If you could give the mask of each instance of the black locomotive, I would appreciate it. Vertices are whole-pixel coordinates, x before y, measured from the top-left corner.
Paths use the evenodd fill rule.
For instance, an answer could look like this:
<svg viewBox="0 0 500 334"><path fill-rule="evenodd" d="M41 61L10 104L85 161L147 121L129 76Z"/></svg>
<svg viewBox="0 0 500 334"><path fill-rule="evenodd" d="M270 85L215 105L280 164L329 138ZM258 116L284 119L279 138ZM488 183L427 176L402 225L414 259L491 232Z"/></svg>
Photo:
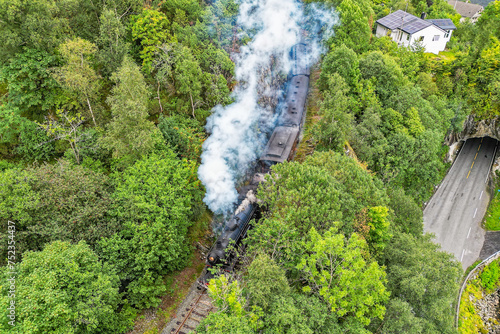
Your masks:
<svg viewBox="0 0 500 334"><path fill-rule="evenodd" d="M306 100L308 91L310 70L308 65L308 49L306 44L300 43L292 47L290 54L293 66L287 83L286 96L283 108L276 127L273 132L259 160L259 170L265 173L269 172L270 165L293 159L294 150L299 138L300 129L304 121ZM250 225L250 221L254 218L258 219L259 209L253 194L256 190L258 185L264 178L261 173L255 173L249 183L238 191L240 205L213 246L208 255L205 273L198 282L200 288L205 288L213 275L208 268L217 266L226 271L232 271L236 262L237 250L246 235Z"/></svg>
<svg viewBox="0 0 500 334"><path fill-rule="evenodd" d="M253 218L257 209L257 204L248 202L241 210L241 211L233 216L225 226L222 233L219 237L209 253L207 259L206 269L219 265L221 270L229 271L233 270L238 252L238 248L241 244L242 239L244 239L249 228L251 219ZM200 281L202 286L206 286L209 280L213 278L213 274L207 269L205 274Z"/></svg>

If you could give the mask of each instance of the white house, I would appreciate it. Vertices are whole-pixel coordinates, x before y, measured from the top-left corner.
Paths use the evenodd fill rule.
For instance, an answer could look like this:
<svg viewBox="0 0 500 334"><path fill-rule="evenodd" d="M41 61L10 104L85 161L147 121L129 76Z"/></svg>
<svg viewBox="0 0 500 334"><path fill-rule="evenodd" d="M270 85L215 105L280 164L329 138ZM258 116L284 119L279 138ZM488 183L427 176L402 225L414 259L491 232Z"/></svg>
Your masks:
<svg viewBox="0 0 500 334"><path fill-rule="evenodd" d="M476 23L478 19L481 15L484 9L484 7L480 5L456 0L448 0L448 4L454 7L455 10L462 16L459 22L463 22L468 19L473 23Z"/></svg>
<svg viewBox="0 0 500 334"><path fill-rule="evenodd" d="M425 48L425 52L437 54L441 51L445 51L446 43L450 40L453 30L457 29L450 19L430 19L426 20L419 18L404 11L399 10L376 21L377 26L376 33L376 37L389 36L400 45L405 46L411 46L416 42L421 44Z"/></svg>

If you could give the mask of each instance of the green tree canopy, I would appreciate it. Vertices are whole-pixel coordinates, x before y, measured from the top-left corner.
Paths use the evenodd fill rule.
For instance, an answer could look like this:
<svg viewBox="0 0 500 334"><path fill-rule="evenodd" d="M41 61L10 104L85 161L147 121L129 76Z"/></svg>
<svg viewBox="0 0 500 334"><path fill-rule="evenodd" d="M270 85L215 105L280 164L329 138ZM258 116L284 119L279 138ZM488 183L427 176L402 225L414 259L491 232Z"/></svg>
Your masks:
<svg viewBox="0 0 500 334"><path fill-rule="evenodd" d="M424 333L455 333L454 324L454 310L450 306L455 302L458 289L458 284L462 274L462 269L458 262L454 260L453 255L440 250L440 246L431 241L431 234L423 237L416 237L402 233L396 233L385 250L384 261L387 267L388 289L391 293L391 298L398 298L398 301L391 302L390 306L392 310L388 314L393 314L399 309L412 309L413 318L406 311L406 316L400 320L408 321L409 328L416 326L424 328ZM397 326L391 321L387 321L387 327Z"/></svg>
<svg viewBox="0 0 500 334"><path fill-rule="evenodd" d="M151 9L145 9L137 16L135 21L132 26L132 38L140 42L142 49L140 53L143 60L143 68L148 72L151 68L153 56L157 50L157 48L167 41L170 37L169 33L170 23L165 14L157 10Z"/></svg>
<svg viewBox="0 0 500 334"><path fill-rule="evenodd" d="M77 103L79 103L83 110L88 110L95 127L96 125L96 116L93 111L92 104L98 98L99 82L100 76L98 76L92 67L91 59L97 51L97 46L90 42L80 38L67 41L59 46L59 51L64 62L63 66L55 70L55 77L64 89L74 96Z"/></svg>
<svg viewBox="0 0 500 334"><path fill-rule="evenodd" d="M22 254L30 250L41 250L46 243L57 240L76 242L83 240L93 247L102 237L110 234L119 229L117 222L109 217L107 213L111 206L111 184L107 176L92 171L80 166L71 164L66 161L62 160L53 165L45 164L38 167L33 167L23 171L13 170L7 170L0 173L0 178L4 181L0 182L0 217L6 221L10 220L16 222L17 234L16 248ZM1 245L2 254L6 254L7 244ZM6 232L6 226L2 230L2 237Z"/></svg>
<svg viewBox="0 0 500 334"><path fill-rule="evenodd" d="M378 51L370 52L360 59L359 65L362 78L367 79L373 78L376 79L375 91L383 102L385 101L391 96L402 86L406 84L406 79L394 59Z"/></svg>
<svg viewBox="0 0 500 334"><path fill-rule="evenodd" d="M275 296L286 295L290 294L290 289L284 270L277 265L267 254L259 254L252 262L248 269L248 274L245 278L246 285L246 289L250 297L251 303L260 307L266 312L269 308L272 300Z"/></svg>
<svg viewBox="0 0 500 334"><path fill-rule="evenodd" d="M50 69L58 65L57 58L46 51L28 48L24 48L21 52L15 54L7 63L0 67L0 80L7 84L8 94L8 103L10 107L17 108L22 112L23 116L40 121L44 112L56 108L58 104L64 103L66 100L59 85L53 77Z"/></svg>
<svg viewBox="0 0 500 334"><path fill-rule="evenodd" d="M153 123L147 119L148 115L147 110L149 92L143 76L138 67L129 57L125 57L119 70L112 76L112 80L116 83L112 90L111 95L107 100L110 105L113 118L109 124L106 135L102 139L102 145L113 151L113 155L118 158L122 158L127 156L132 159L136 159L150 151L158 140L158 132Z"/></svg>
<svg viewBox="0 0 500 334"><path fill-rule="evenodd" d="M356 88L358 84L360 77L359 62L357 54L352 50L343 44L338 47L335 47L328 52L323 62L322 69L320 76L320 82L322 90L328 90L332 93L332 87L328 85L328 76L337 73L344 79L350 89Z"/></svg>
<svg viewBox="0 0 500 334"><path fill-rule="evenodd" d="M308 286L304 287L304 291L311 291L321 296L330 306L332 311L340 317L352 317L366 325L370 324L371 319L376 317L383 319L385 312L385 303L388 299L389 293L386 289L386 274L377 262L367 262L363 257L367 244L354 233L347 239L334 228L327 231L322 236L312 227L305 245L306 254L301 260L297 267L303 272L308 282Z"/></svg>
<svg viewBox="0 0 500 334"><path fill-rule="evenodd" d="M159 305L158 296L166 290L161 276L179 268L183 265L190 251L187 235L188 228L191 224L191 208L194 201L200 199L199 183L196 179L196 165L192 162L180 161L173 152L167 150L161 155L153 154L138 161L116 177L116 186L113 196L116 203L109 213L122 223L124 228L117 233L100 240L100 253L105 260L115 267L124 285L130 303L145 308Z"/></svg>
<svg viewBox="0 0 500 334"><path fill-rule="evenodd" d="M99 261L97 256L84 241L72 245L68 242L56 241L46 246L41 252L26 252L22 262L17 266L16 285L16 325L14 330L8 333L38 334L47 333L115 333L125 331L131 324L131 314L127 316L129 308L125 307L120 309L119 278L108 266ZM0 307L3 311L0 327L4 330L13 328L7 324L6 309L10 301L7 295L8 286L5 281L10 276L4 268L2 278Z"/></svg>
<svg viewBox="0 0 500 334"><path fill-rule="evenodd" d="M104 76L108 77L109 76L116 71L121 64L124 57L130 49L130 44L125 40L126 34L126 30L120 16L118 16L116 12L106 8L102 13L100 19L100 32L97 41L99 48L96 58L102 64L103 68Z"/></svg>

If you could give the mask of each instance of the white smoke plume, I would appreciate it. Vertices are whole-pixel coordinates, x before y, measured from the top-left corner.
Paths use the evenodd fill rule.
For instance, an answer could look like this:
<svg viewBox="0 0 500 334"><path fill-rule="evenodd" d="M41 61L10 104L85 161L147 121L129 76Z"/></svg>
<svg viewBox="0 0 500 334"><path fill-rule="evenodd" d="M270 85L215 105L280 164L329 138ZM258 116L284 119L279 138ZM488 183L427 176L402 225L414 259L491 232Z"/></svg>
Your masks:
<svg viewBox="0 0 500 334"><path fill-rule="evenodd" d="M226 213L231 210L238 197L236 189L238 178L245 174L251 163L257 159L265 143L265 135L257 124L266 111L257 103L258 99L259 70L268 65L271 57L279 60L280 71L285 74L289 73L291 64L289 57L289 53L293 45L301 42L304 26L309 26L312 31L308 39L312 50L311 55L307 61L311 64L317 61L322 49L316 40L320 37L319 28L323 27L327 31L331 31L336 18L330 11L318 10L317 6L308 9L313 12L306 16L314 20L309 20L304 15L303 5L295 0L239 0L240 11L237 21L238 26L253 37L249 43L241 48L238 54L233 55L236 65L235 77L239 84L233 93L234 103L227 106L216 106L207 120L207 131L211 134L203 145L202 162L198 172L199 177L206 189L204 201L214 213Z"/></svg>

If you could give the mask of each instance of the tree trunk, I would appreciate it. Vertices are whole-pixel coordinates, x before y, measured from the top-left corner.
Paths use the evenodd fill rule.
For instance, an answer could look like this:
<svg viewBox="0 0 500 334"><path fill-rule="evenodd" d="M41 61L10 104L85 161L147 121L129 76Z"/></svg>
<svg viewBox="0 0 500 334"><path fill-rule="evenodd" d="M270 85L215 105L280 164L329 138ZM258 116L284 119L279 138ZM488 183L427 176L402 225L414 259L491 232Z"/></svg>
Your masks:
<svg viewBox="0 0 500 334"><path fill-rule="evenodd" d="M73 151L75 156L76 162L79 166L80 162L79 152L77 148L76 143L70 143L70 145Z"/></svg>
<svg viewBox="0 0 500 334"><path fill-rule="evenodd" d="M91 114L91 116L93 120L94 126L97 126L96 123L95 119L91 106L88 96L86 96L87 103Z"/></svg>
<svg viewBox="0 0 500 334"><path fill-rule="evenodd" d="M157 96L160 108L160 112L163 113L163 110L160 97L160 83L161 82L157 81L158 85L157 92Z"/></svg>
<svg viewBox="0 0 500 334"><path fill-rule="evenodd" d="M194 111L195 111L193 100L191 92L189 93L192 107L192 115L194 119L196 119Z"/></svg>

